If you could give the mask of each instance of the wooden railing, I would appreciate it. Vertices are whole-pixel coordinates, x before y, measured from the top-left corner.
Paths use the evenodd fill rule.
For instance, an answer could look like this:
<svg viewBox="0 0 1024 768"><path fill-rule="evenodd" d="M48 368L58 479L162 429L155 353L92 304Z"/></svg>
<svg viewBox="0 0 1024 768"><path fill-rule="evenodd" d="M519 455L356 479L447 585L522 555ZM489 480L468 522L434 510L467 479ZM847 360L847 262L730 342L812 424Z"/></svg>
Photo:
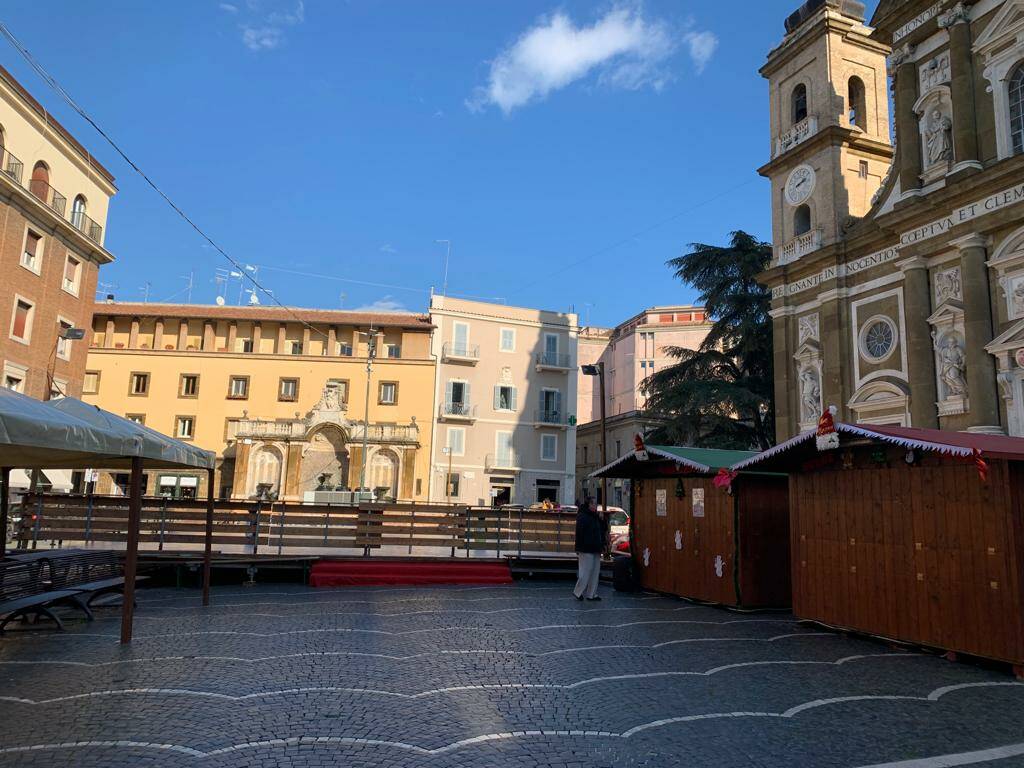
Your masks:
<svg viewBox="0 0 1024 768"><path fill-rule="evenodd" d="M252 554L287 554L299 549L331 551L337 554L368 554L375 549L383 554L436 556L492 553L496 556L552 554L569 555L574 551L575 514L506 507L501 509L435 504L363 504L359 506L249 501L216 501L214 514L213 547L219 551ZM25 550L77 542L115 547L126 540L129 501L124 497L53 494L27 494L23 499L22 514L16 530L16 546ZM140 550L201 550L204 542L206 500L177 500L147 497L143 502L140 532Z"/></svg>

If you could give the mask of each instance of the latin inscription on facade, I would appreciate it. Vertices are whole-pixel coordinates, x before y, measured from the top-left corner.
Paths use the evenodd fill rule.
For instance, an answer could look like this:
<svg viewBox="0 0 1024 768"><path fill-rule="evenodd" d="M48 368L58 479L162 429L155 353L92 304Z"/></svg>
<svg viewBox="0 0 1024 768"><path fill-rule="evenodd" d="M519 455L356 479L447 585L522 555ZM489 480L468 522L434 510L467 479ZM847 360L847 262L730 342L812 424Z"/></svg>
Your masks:
<svg viewBox="0 0 1024 768"><path fill-rule="evenodd" d="M933 5L897 29L893 34L893 42L894 44L920 27L936 16L942 8L942 2L938 2Z"/></svg>
<svg viewBox="0 0 1024 768"><path fill-rule="evenodd" d="M894 260L899 257L901 247L908 246L948 233L958 225L1016 204L1024 202L1024 182L1013 187L957 209L950 215L909 231L901 235L899 244L891 246L843 265L827 267L817 274L791 283L777 286L772 289L772 299L796 294L825 283L839 276L848 276Z"/></svg>

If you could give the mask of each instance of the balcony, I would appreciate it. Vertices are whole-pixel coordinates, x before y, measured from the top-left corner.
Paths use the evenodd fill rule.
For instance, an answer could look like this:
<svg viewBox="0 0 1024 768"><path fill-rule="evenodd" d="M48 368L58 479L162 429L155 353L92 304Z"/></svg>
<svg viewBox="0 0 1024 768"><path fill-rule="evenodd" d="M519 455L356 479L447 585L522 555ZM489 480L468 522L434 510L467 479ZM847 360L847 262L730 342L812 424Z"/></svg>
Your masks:
<svg viewBox="0 0 1024 768"><path fill-rule="evenodd" d="M351 425L349 433L349 441L355 443L362 442L365 432L368 443L382 443L386 444L399 443L418 445L419 441L419 428L415 425L398 425L394 424L370 425L368 429L362 424L357 423Z"/></svg>
<svg viewBox="0 0 1024 768"><path fill-rule="evenodd" d="M439 411L439 420L446 421L473 422L476 418L476 406L461 402L445 402L441 407Z"/></svg>
<svg viewBox="0 0 1024 768"><path fill-rule="evenodd" d="M479 345L472 346L458 343L445 343L442 348L442 361L474 365L479 361Z"/></svg>
<svg viewBox="0 0 1024 768"><path fill-rule="evenodd" d="M59 216L63 217L65 212L67 199L50 185L49 183L40 179L31 179L29 183L29 191L38 199L55 212Z"/></svg>
<svg viewBox="0 0 1024 768"><path fill-rule="evenodd" d="M791 263L821 248L823 233L821 229L814 229L792 239L783 245L774 247L774 253L775 259L774 266L779 266Z"/></svg>
<svg viewBox="0 0 1024 768"><path fill-rule="evenodd" d="M569 423L567 415L559 410L543 409L535 411L535 415L534 424L535 428L546 427L557 427L563 429L567 427Z"/></svg>
<svg viewBox="0 0 1024 768"><path fill-rule="evenodd" d="M797 123L787 131L777 137L774 148L773 159L783 154L799 144L807 140L818 132L818 120L816 116L811 115Z"/></svg>
<svg viewBox="0 0 1024 768"><path fill-rule="evenodd" d="M0 149L0 170L19 185L21 185L24 168L23 163L17 158L5 150Z"/></svg>
<svg viewBox="0 0 1024 768"><path fill-rule="evenodd" d="M515 450L496 454L488 454L485 456L484 469L485 473L504 472L518 472L521 465L519 455Z"/></svg>
<svg viewBox="0 0 1024 768"><path fill-rule="evenodd" d="M102 226L97 223L82 211L77 211L73 210L70 219L73 226L98 245L102 243Z"/></svg>
<svg viewBox="0 0 1024 768"><path fill-rule="evenodd" d="M547 352L536 354L536 371L548 371L567 372L573 369L570 354Z"/></svg>
<svg viewBox="0 0 1024 768"><path fill-rule="evenodd" d="M235 438L241 439L250 438L301 439L306 435L307 426L303 420L276 421L259 419L239 419Z"/></svg>

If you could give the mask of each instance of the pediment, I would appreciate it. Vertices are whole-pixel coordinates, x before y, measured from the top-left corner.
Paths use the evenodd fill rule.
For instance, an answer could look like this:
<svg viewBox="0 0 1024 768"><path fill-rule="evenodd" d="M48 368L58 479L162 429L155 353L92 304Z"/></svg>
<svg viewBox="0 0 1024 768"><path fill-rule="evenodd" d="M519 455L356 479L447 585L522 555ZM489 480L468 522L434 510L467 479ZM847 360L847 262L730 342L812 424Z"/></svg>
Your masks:
<svg viewBox="0 0 1024 768"><path fill-rule="evenodd" d="M1017 321L1017 322L1001 334L995 338L985 347L988 352L993 354L1004 351L1009 351L1017 349L1024 346L1024 319Z"/></svg>
<svg viewBox="0 0 1024 768"><path fill-rule="evenodd" d="M933 313L927 318L927 322L932 325L940 325L951 320L958 320L962 318L964 313L962 302L952 298L945 301L937 307Z"/></svg>
<svg viewBox="0 0 1024 768"><path fill-rule="evenodd" d="M975 52L990 53L994 49L1005 43L1012 42L1020 33L1024 32L1024 0L1009 0L1000 10L975 42L973 48Z"/></svg>
<svg viewBox="0 0 1024 768"><path fill-rule="evenodd" d="M815 360L821 358L821 346L816 340L808 339L798 347L793 356L794 360L803 361Z"/></svg>

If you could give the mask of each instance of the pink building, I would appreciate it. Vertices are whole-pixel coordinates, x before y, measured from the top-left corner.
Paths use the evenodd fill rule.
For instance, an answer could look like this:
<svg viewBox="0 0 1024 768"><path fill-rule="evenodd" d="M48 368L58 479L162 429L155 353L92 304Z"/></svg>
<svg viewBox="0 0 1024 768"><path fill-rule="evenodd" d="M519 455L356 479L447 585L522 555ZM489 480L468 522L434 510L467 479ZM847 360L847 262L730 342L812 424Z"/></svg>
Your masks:
<svg viewBox="0 0 1024 768"><path fill-rule="evenodd" d="M578 354L580 366L602 362L605 370L606 410L608 425L608 462L631 450L634 433L647 431L659 422L655 415L645 414L646 400L639 387L649 375L675 362L665 351L672 347L695 349L702 343L710 328L703 307L680 305L648 308L612 329L587 327L581 329L578 338ZM601 466L600 397L598 379L581 373L577 389L577 475L580 493L591 493L597 497L597 486L587 480L588 475ZM616 481L609 489L611 505L628 507L628 481Z"/></svg>

